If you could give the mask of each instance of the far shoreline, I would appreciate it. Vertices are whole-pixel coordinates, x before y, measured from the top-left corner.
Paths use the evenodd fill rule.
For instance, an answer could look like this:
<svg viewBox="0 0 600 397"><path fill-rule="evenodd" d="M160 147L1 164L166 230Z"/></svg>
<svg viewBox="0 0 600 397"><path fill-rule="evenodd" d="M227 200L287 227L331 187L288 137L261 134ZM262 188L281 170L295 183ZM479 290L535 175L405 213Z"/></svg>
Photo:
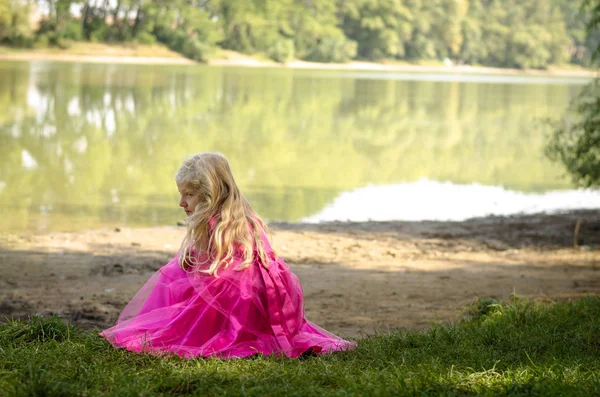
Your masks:
<svg viewBox="0 0 600 397"><path fill-rule="evenodd" d="M528 69L516 69L478 66L460 65L445 66L441 65L422 65L406 63L383 63L360 61L353 61L346 63L322 63L293 60L283 64L267 60L263 60L250 56L230 51L221 51L224 57L211 60L206 63L200 63L174 53L164 56L145 56L129 55L113 51L100 51L101 55L76 54L64 52L44 52L7 49L5 53L0 51L0 61L51 62L71 62L113 64L166 65L200 65L230 67L271 68L353 71L427 73L455 74L499 75L552 77L570 77L591 78L598 77L599 73L595 70L551 68L546 70Z"/></svg>

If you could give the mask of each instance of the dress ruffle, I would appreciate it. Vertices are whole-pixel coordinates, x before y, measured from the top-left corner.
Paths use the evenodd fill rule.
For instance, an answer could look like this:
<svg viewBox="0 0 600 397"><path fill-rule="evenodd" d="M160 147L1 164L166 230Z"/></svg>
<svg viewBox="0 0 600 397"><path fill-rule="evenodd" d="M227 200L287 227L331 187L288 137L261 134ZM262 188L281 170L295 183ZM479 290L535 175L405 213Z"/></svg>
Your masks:
<svg viewBox="0 0 600 397"><path fill-rule="evenodd" d="M99 333L114 346L136 352L173 353L182 357L245 357L257 354L270 355L283 355L294 358L311 349L316 353L326 353L354 348L356 343L342 339L307 320L304 314L302 289L299 281L282 259L275 257L269 246L270 263L267 269L256 261L246 269L236 270L242 259L235 259L227 269L219 271L218 279L208 274L184 271L180 268L177 256L155 273L126 306L114 326Z"/></svg>

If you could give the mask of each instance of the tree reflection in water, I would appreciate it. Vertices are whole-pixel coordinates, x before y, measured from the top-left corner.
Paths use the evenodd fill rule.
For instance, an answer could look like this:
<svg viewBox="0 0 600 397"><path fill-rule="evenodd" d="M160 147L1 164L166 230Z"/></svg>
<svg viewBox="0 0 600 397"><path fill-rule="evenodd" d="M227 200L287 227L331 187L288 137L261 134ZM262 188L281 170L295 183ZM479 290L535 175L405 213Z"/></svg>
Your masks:
<svg viewBox="0 0 600 397"><path fill-rule="evenodd" d="M159 66L0 62L0 229L9 231L64 230L121 225L171 225L181 218L173 175L184 156L199 151L220 151L230 159L236 176L255 209L269 220L298 221L317 213L342 192L371 184L386 185L422 179L501 186L520 191L541 191L568 187L566 180L560 178L561 171L543 158L544 133L539 119L560 114L585 81L551 82L531 80L526 83L478 82L409 80L388 75L277 69L253 69L194 66Z"/></svg>

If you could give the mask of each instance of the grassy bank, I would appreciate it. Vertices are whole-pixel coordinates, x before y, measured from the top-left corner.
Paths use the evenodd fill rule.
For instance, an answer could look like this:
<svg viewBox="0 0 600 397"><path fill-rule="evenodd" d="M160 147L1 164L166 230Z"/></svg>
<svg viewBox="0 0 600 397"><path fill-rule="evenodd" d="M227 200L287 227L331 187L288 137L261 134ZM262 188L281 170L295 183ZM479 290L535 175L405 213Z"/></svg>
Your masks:
<svg viewBox="0 0 600 397"><path fill-rule="evenodd" d="M13 396L37 395L52 396L93 395L390 395L530 395L592 396L600 394L600 296L581 299L570 303L538 304L516 301L506 305L484 300L473 305L460 323L432 327L424 332L395 332L360 339L358 350L302 360L264 357L226 361L215 359L184 360L177 358L164 359L116 350L93 332L80 330L56 318L33 318L29 323L13 322L0 326L0 395Z"/></svg>

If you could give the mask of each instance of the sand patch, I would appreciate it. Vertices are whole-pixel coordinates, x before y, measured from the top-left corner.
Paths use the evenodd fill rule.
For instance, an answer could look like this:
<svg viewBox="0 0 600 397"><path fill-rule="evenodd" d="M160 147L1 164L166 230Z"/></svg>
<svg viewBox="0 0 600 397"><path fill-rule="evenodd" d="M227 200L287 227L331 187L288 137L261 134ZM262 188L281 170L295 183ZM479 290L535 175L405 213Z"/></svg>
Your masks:
<svg viewBox="0 0 600 397"><path fill-rule="evenodd" d="M559 300L600 293L600 212L588 211L557 215L539 215L507 218L491 217L459 222L380 222L270 225L273 245L301 280L305 295L305 308L308 319L334 332L352 337L401 328L420 329L436 322L459 320L464 306L478 297L507 299L511 293L534 299ZM185 231L180 226L141 229L92 230L75 233L55 233L34 235L0 234L0 317L23 317L36 313L56 313L87 327L108 327L113 323L122 309L153 272L172 258ZM580 248L573 248L573 230L578 218L583 220L577 243Z"/></svg>

